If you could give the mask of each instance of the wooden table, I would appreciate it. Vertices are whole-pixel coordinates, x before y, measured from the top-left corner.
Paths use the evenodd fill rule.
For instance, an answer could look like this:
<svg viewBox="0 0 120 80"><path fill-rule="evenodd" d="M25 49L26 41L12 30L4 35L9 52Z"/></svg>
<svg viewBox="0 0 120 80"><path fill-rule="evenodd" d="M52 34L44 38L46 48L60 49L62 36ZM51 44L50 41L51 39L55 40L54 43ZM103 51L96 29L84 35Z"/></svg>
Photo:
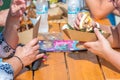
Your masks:
<svg viewBox="0 0 120 80"><path fill-rule="evenodd" d="M59 52L47 53L49 54L48 59L39 69L40 70L35 71L35 73L33 77L32 71L27 71L19 75L15 80L120 80L120 71L119 71L113 66L108 62L87 51L80 51L82 52L72 53L67 53ZM50 23L50 32L54 31L55 32L61 32L61 26L65 23L58 24L60 23L52 23L54 22ZM108 25L110 24L107 18L106 19L97 21L103 24ZM64 39L68 39L66 35L64 34L63 33Z"/></svg>

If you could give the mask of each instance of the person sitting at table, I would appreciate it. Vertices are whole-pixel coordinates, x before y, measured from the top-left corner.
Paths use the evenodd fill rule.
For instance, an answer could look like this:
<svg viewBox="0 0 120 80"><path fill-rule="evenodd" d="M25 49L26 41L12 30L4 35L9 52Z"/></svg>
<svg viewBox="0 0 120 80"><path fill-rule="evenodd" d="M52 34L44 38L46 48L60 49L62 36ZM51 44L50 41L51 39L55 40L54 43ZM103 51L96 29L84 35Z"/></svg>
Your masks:
<svg viewBox="0 0 120 80"><path fill-rule="evenodd" d="M96 19L102 19L106 17L109 18L109 19L112 24L112 25L116 25L115 21L116 23L115 19L115 15L120 16L120 14L118 10L116 10L116 9L113 5L113 3L111 3L111 0L92 0L94 2L92 3L91 4L91 0L86 0L85 0L86 4L89 9L92 16L93 17ZM112 21L111 22L111 20L112 20Z"/></svg>
<svg viewBox="0 0 120 80"><path fill-rule="evenodd" d="M103 58L111 63L117 68L120 70L120 60L119 62L120 56L120 52L117 51L112 48L120 48L120 24L116 25L118 26L112 27L107 27L100 25L100 28L105 31L111 34L109 38L107 39L104 38L98 30L96 27L94 30L96 35L98 39L97 41L91 42L85 42L84 45L88 50L97 55ZM120 11L120 0L111 0L111 2L115 8L119 11ZM82 15L79 14L75 22L75 24L76 22L75 27L78 27L75 29L79 29L78 26L79 28L79 23Z"/></svg>
<svg viewBox="0 0 120 80"><path fill-rule="evenodd" d="M26 66L30 64L37 59L42 57L45 54L39 54L39 45L36 43L38 43L38 39L36 38L29 42L29 43L22 47L17 47L18 39L18 35L17 30L19 27L19 22L20 18L24 12L25 8L25 0L13 0L11 5L7 19L6 24L4 31L0 34L0 57L4 58L12 56L14 57L12 57L8 59L3 62L0 62L0 80L13 80L16 75ZM0 0L0 7L2 4L2 0ZM14 53L14 56L13 55Z"/></svg>

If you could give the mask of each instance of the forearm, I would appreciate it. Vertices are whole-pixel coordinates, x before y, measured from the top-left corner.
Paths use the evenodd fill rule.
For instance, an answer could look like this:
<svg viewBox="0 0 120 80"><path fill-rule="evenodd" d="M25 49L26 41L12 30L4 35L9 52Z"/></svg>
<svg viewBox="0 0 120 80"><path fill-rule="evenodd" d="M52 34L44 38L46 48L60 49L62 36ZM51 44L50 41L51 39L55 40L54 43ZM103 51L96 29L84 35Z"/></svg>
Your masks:
<svg viewBox="0 0 120 80"><path fill-rule="evenodd" d="M14 77L20 72L22 68L22 64L21 63L16 57L13 57L9 59L5 61L5 62L9 63L12 67L14 72Z"/></svg>
<svg viewBox="0 0 120 80"><path fill-rule="evenodd" d="M106 16L114 10L114 7L112 3L107 0L85 0L87 5L90 10L92 16L97 19L105 18ZM94 3L91 3L92 2Z"/></svg>
<svg viewBox="0 0 120 80"><path fill-rule="evenodd" d="M111 43L113 48L120 48L120 24L119 24L115 27L111 27L111 38L109 38L110 43Z"/></svg>
<svg viewBox="0 0 120 80"><path fill-rule="evenodd" d="M100 26L101 29L108 33L110 33L110 36L107 38L110 43L113 49L114 48L120 48L120 35L119 37L120 32L117 30L120 30L120 26L118 24L119 27L105 26Z"/></svg>
<svg viewBox="0 0 120 80"><path fill-rule="evenodd" d="M9 9L4 10L0 11L0 26L5 26L6 20L8 13Z"/></svg>
<svg viewBox="0 0 120 80"><path fill-rule="evenodd" d="M118 52L115 50L112 49L108 51L105 53L105 59L115 66L116 68L120 70L120 59L119 61L120 57L120 52Z"/></svg>
<svg viewBox="0 0 120 80"><path fill-rule="evenodd" d="M18 34L17 30L20 26L19 23L20 25L19 18L15 17L11 15L10 16L10 12L7 18L6 25L3 32L3 35L5 39L10 46L15 49L17 46L19 38L18 40Z"/></svg>

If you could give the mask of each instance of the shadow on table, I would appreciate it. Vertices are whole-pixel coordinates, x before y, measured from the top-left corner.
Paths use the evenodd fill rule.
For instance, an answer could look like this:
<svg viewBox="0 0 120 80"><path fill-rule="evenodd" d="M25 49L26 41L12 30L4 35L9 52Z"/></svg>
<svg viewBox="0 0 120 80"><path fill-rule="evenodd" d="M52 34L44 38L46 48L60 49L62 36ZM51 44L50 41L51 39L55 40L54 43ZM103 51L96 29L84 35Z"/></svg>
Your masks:
<svg viewBox="0 0 120 80"><path fill-rule="evenodd" d="M100 58L92 53L88 51L80 51L78 52L71 52L66 55L67 56L70 58L74 59L75 60L86 60L91 62L95 64L99 64L100 68L102 69L104 67L112 70L113 71L118 72L116 73L120 73L120 71L112 65L112 64L105 60L101 58Z"/></svg>
<svg viewBox="0 0 120 80"><path fill-rule="evenodd" d="M100 58L99 59L99 60L101 64L102 69L104 66L104 68L108 68L115 72L120 73L120 71L109 62L104 59Z"/></svg>

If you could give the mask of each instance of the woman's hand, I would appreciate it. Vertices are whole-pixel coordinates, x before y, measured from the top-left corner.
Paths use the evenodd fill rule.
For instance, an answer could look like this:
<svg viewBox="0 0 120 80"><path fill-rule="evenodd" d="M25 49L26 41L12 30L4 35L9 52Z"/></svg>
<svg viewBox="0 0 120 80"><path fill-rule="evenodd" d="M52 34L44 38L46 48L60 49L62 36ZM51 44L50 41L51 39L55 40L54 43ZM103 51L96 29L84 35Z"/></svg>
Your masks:
<svg viewBox="0 0 120 80"><path fill-rule="evenodd" d="M80 13L77 15L77 19L76 17L74 28L78 30L81 29L79 27L80 21L82 17L82 13Z"/></svg>
<svg viewBox="0 0 120 80"><path fill-rule="evenodd" d="M84 13L80 13L78 14L76 19L75 22L74 28L78 30L82 29L90 29L91 27L95 27L100 28L100 25L91 18L90 14L86 12L87 13L82 12ZM89 31L90 30L88 30L88 31Z"/></svg>
<svg viewBox="0 0 120 80"><path fill-rule="evenodd" d="M107 53L112 49L108 41L107 42L107 38L106 40L102 34L101 34L97 28L94 29L96 35L98 39L97 41L93 42L88 42L84 43L84 46L90 51L95 54L104 58L105 58L105 54Z"/></svg>
<svg viewBox="0 0 120 80"><path fill-rule="evenodd" d="M22 16L26 8L26 1L24 0L13 0L10 8L10 14L13 16L17 16L18 17Z"/></svg>
<svg viewBox="0 0 120 80"><path fill-rule="evenodd" d="M31 64L31 63L39 58L43 57L45 55L43 54L39 54L39 50L38 39L36 39L38 38L34 39L27 44L23 47L19 47L21 46L17 47L15 54L15 56L5 61L8 63L12 66L14 72L14 76L15 76L20 72L23 67Z"/></svg>
<svg viewBox="0 0 120 80"><path fill-rule="evenodd" d="M39 54L39 48L38 39L36 39L38 38L34 39L27 44L23 47L18 47L16 50L15 56L18 56L22 61L25 67L26 66L30 64L37 59L42 57L44 54Z"/></svg>

